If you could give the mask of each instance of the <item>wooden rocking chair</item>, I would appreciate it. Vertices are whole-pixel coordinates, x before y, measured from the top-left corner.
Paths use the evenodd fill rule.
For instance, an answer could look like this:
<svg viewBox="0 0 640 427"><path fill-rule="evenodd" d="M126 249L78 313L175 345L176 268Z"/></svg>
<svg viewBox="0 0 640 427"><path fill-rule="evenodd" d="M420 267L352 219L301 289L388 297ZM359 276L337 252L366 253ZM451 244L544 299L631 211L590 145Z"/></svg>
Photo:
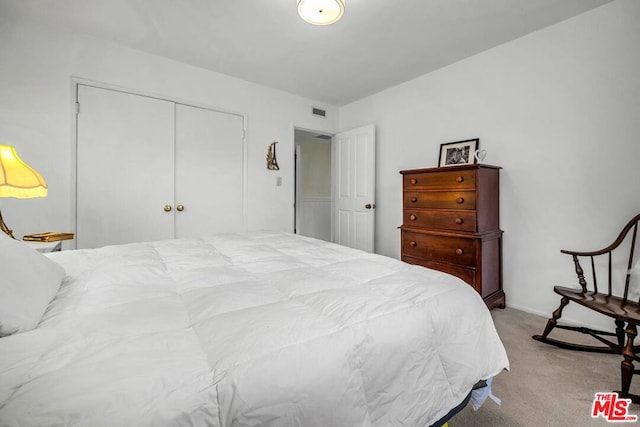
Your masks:
<svg viewBox="0 0 640 427"><path fill-rule="evenodd" d="M582 252L563 250L561 252L572 256L581 289L554 286L554 291L561 296L560 306L554 311L546 326L542 335L534 335L533 339L562 348L582 351L621 354L624 358L621 364L621 386L620 397L630 399L635 403L640 403L640 396L629 393L632 377L640 371L634 369L633 361L640 361L636 353L640 350L640 346L634 346L634 340L637 334L637 327L640 323L640 301L629 301L628 296L634 260L634 252L640 219L640 213L626 224L614 242L606 248L596 251ZM600 331L584 327L558 325L563 310L571 301L614 319L615 332ZM612 254L626 239L630 233L631 237L624 289L621 296L612 294ZM555 327L589 335L606 345L602 346L581 345L547 337ZM608 257L608 286L605 293L598 290L595 258L601 256ZM592 288L589 289L579 260L587 258L590 262L592 274ZM616 337L615 341L604 337Z"/></svg>

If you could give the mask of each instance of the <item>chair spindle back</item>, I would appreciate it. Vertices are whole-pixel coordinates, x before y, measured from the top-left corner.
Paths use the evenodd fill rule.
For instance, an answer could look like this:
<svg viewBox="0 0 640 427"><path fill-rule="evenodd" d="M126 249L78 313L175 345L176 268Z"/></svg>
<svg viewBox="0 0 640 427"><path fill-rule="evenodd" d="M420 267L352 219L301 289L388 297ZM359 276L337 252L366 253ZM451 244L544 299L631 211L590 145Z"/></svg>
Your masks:
<svg viewBox="0 0 640 427"><path fill-rule="evenodd" d="M640 213L629 221L612 244L605 248L597 251L583 252L564 250L560 252L567 254L572 255L578 280L583 293L589 292L587 282L580 261L581 256L590 258L591 270L593 281L593 293L599 293L595 258L602 255L607 255L608 266L607 275L607 295L611 297L614 293L613 286L613 253L625 240L630 231L632 230L628 260L626 264L626 274L624 283L623 300L625 303L629 295L629 291L633 269L633 265L638 231L638 224L640 221ZM640 303L640 296L637 301ZM638 274L640 277L640 270Z"/></svg>

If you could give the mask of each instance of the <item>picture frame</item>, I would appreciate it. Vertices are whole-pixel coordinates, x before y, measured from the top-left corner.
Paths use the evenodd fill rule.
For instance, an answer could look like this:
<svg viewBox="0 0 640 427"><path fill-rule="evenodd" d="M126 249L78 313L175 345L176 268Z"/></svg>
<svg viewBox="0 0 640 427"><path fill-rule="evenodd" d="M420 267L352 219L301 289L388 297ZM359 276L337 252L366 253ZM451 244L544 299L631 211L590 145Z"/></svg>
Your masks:
<svg viewBox="0 0 640 427"><path fill-rule="evenodd" d="M440 144L440 153L438 167L445 167L466 164L472 164L476 163L476 158L475 154L479 147L479 138L471 139Z"/></svg>

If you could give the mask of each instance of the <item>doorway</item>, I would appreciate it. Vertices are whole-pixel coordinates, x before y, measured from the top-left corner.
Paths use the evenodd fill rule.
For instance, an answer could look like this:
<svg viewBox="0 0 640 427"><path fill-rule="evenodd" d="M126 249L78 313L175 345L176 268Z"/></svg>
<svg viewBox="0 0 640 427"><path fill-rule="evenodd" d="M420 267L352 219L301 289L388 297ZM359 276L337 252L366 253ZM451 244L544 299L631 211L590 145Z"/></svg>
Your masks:
<svg viewBox="0 0 640 427"><path fill-rule="evenodd" d="M324 133L295 129L294 143L295 147L295 214L294 233L327 241L332 241L331 219L332 212L332 136Z"/></svg>

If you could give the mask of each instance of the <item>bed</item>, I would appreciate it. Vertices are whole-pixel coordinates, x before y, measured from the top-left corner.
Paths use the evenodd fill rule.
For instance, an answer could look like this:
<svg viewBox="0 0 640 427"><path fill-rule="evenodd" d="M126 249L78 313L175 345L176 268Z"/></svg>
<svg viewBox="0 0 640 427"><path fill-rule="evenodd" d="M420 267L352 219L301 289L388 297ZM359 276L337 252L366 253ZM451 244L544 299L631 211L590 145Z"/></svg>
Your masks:
<svg viewBox="0 0 640 427"><path fill-rule="evenodd" d="M285 233L263 232L139 243L42 255L13 240L0 236L1 267L6 281L0 289L0 376L0 424L14 426L40 425L143 426L430 426L466 399L474 384L508 369L508 359L483 300L470 286L450 275L311 238Z"/></svg>

